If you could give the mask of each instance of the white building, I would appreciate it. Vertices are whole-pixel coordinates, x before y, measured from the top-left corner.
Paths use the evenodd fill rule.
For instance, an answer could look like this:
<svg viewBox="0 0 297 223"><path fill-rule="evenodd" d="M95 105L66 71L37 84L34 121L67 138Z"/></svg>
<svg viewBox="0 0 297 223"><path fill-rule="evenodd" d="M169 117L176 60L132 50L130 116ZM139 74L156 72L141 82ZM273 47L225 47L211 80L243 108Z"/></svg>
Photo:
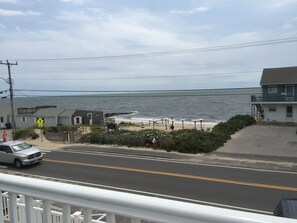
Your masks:
<svg viewBox="0 0 297 223"><path fill-rule="evenodd" d="M293 123L297 123L297 66L295 67L273 68L265 69L263 70L262 77L260 83L262 90L262 95L257 97L258 96L252 96L252 113L260 119L266 122Z"/></svg>

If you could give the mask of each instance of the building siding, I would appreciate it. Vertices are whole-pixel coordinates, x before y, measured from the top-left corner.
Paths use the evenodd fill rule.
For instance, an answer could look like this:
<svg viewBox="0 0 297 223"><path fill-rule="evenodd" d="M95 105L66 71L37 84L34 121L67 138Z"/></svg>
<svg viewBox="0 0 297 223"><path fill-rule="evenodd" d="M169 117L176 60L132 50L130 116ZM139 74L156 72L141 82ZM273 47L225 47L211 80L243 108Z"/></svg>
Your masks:
<svg viewBox="0 0 297 223"><path fill-rule="evenodd" d="M104 124L104 112L100 111L77 110L69 110L65 111L65 109L60 110L56 108L43 108L38 110L33 114L25 113L27 114L17 114L15 120L17 128L25 128L34 126L38 125L36 123L37 118L44 118L45 120L44 126L47 127L61 125L69 126L70 125L74 125L74 118L80 116L82 121L81 125L82 124L86 125L95 124ZM3 123L0 123L0 128L6 128L5 123L11 123L11 115L4 115L4 111L0 114L3 119ZM92 120L90 123L90 117L88 117L88 114L91 114ZM65 115L65 112L69 112L69 116ZM63 110L63 114L60 118L61 111ZM27 119L24 122L23 118Z"/></svg>
<svg viewBox="0 0 297 223"><path fill-rule="evenodd" d="M265 85L263 86L262 87L262 91L263 101L287 101L289 100L286 96L286 87L287 85ZM297 86L295 83L294 88L294 92L292 100L291 98L290 100L297 101ZM268 93L268 90L269 86L276 86L277 88L277 92L275 93ZM289 85L291 84L287 84Z"/></svg>
<svg viewBox="0 0 297 223"><path fill-rule="evenodd" d="M264 117L264 121L269 122L282 122L284 123L289 122L293 122L297 123L297 105L282 105L270 104L268 105L262 105L262 108L263 106L265 116ZM292 106L293 108L293 116L292 118L288 118L286 117L287 111L287 106ZM271 108L274 107L276 108L276 111L269 111L269 108Z"/></svg>

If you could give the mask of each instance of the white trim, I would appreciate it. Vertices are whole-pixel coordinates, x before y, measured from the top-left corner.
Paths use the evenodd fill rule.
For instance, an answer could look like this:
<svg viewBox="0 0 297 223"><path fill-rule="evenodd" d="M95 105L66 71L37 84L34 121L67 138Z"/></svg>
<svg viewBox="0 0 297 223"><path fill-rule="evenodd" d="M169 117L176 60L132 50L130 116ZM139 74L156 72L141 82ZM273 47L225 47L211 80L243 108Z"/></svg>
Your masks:
<svg viewBox="0 0 297 223"><path fill-rule="evenodd" d="M22 123L23 122L27 122L27 117L20 117Z"/></svg>
<svg viewBox="0 0 297 223"><path fill-rule="evenodd" d="M89 124L92 125L93 123L93 114L91 113L87 113L87 117L89 118Z"/></svg>

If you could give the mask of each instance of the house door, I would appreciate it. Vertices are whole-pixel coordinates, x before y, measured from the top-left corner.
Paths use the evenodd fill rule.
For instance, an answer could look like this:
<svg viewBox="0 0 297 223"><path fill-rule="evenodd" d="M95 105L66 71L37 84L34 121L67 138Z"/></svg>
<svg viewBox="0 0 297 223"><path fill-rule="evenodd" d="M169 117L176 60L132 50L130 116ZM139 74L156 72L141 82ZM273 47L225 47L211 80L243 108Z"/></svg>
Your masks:
<svg viewBox="0 0 297 223"><path fill-rule="evenodd" d="M293 106L286 106L286 117L289 118L293 118Z"/></svg>
<svg viewBox="0 0 297 223"><path fill-rule="evenodd" d="M89 124L92 125L93 124L92 119L92 113L88 113L87 115L89 119Z"/></svg>
<svg viewBox="0 0 297 223"><path fill-rule="evenodd" d="M294 86L292 85L286 85L286 100L289 101L293 101L294 99Z"/></svg>
<svg viewBox="0 0 297 223"><path fill-rule="evenodd" d="M75 117L74 118L74 125L77 125L82 124L82 117L81 116L77 116Z"/></svg>
<svg viewBox="0 0 297 223"><path fill-rule="evenodd" d="M0 128L5 128L4 117L0 117Z"/></svg>

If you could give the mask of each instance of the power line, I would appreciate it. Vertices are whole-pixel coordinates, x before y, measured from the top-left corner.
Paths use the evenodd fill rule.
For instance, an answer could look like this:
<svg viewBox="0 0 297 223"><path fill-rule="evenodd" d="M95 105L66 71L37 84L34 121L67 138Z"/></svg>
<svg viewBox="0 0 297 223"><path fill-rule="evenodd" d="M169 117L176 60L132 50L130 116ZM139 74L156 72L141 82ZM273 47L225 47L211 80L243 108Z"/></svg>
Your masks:
<svg viewBox="0 0 297 223"><path fill-rule="evenodd" d="M170 56L176 56L180 55L197 53L201 52L218 51L236 49L252 47L259 47L263 46L281 44L297 42L297 37L293 37L289 38L275 39L261 41L247 42L235 44L222 45L216 46L204 47L189 49L178 50L166 51L155 52L149 53L127 54L122 55L104 56L82 57L75 57L53 58L43 58L15 59L22 62L47 62L70 61L77 61L100 60L107 60L128 59L143 58L147 57Z"/></svg>
<svg viewBox="0 0 297 223"><path fill-rule="evenodd" d="M34 102L38 103L38 105L42 104L43 105L47 105L45 104L44 103L29 96L21 92L20 90L16 89L14 90L18 92L24 97L29 98L31 99L29 100L36 101ZM31 106L35 106L35 105L29 102L31 105Z"/></svg>
<svg viewBox="0 0 297 223"><path fill-rule="evenodd" d="M229 72L209 73L196 74L182 75L169 75L149 76L142 76L122 77L106 77L86 78L23 78L16 78L14 79L25 80L34 80L38 81L42 80L46 80L51 81L49 80L58 81L62 81L60 80L67 81L85 81L94 80L111 79L115 80L116 79L149 79L168 78L188 77L203 76L215 76L222 75L239 74L250 73L254 73L263 72L259 70L257 71L249 71Z"/></svg>

